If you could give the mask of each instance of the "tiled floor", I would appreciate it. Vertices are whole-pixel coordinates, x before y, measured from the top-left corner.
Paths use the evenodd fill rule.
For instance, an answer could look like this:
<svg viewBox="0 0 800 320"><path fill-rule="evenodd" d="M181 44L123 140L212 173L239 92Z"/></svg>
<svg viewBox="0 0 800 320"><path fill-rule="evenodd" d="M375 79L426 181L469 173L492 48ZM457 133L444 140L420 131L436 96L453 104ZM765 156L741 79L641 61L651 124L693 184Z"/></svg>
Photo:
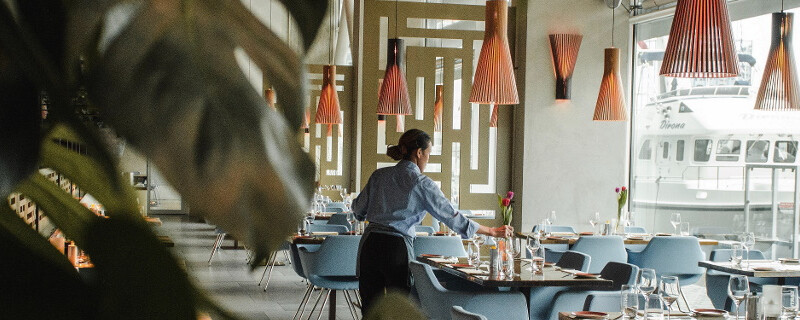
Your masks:
<svg viewBox="0 0 800 320"><path fill-rule="evenodd" d="M275 267L268 291L264 292L257 284L264 269L260 267L251 273L246 263L246 252L242 250L224 249L219 251L209 267L207 263L211 247L215 240L214 227L204 223L199 223L196 218L187 216L160 216L164 225L158 228L158 233L170 236L176 245L172 250L177 257L184 260L188 272L197 285L202 287L224 307L246 319L290 319L294 316L306 287L301 278L295 274L290 265ZM697 284L682 288L692 308L711 307L702 281ZM340 293L337 305L337 319L352 319ZM223 246L232 246L233 242L227 239ZM323 317L327 319L327 308Z"/></svg>

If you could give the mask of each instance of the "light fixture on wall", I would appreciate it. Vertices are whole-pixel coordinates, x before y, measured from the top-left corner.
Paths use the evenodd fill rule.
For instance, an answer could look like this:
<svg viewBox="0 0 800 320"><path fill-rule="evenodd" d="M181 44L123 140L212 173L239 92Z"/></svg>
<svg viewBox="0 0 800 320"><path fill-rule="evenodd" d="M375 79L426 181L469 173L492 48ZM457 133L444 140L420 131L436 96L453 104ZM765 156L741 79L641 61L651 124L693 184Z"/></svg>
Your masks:
<svg viewBox="0 0 800 320"><path fill-rule="evenodd" d="M443 85L436 85L436 96L434 104L434 132L442 132L443 126L442 128L443 106Z"/></svg>
<svg viewBox="0 0 800 320"><path fill-rule="evenodd" d="M582 39L582 35L576 34L550 34L549 37L551 49L554 71L556 79L556 88L555 99L560 100L567 100L571 98L571 90L570 83L577 59Z"/></svg>
<svg viewBox="0 0 800 320"><path fill-rule="evenodd" d="M396 115L398 122L398 130L401 130L400 126L403 120L402 116L412 114L406 80L403 73L405 50L403 46L403 40L398 38L398 5L397 0L395 2L395 37L388 39L387 46L387 63L385 72L379 92L378 104L376 113L379 115Z"/></svg>
<svg viewBox="0 0 800 320"><path fill-rule="evenodd" d="M800 111L800 96L798 92L798 82L792 44L792 33L793 13L786 13L783 9L783 0L782 2L781 12L772 13L772 37L770 49L765 66L760 88L756 100L754 109L772 111Z"/></svg>
<svg viewBox="0 0 800 320"><path fill-rule="evenodd" d="M483 104L505 105L518 104L519 100L512 61L507 36L508 4L507 0L490 0L486 2L485 15L485 31L484 38L473 80L469 102Z"/></svg>
<svg viewBox="0 0 800 320"><path fill-rule="evenodd" d="M337 19L336 10L337 5L334 2L330 16L330 29L329 34L330 38L329 53L329 65L323 66L323 79L319 100L315 117L315 124L328 124L327 133L328 138L332 135L332 128L333 124L342 124L338 94L336 88L336 67L332 58L334 41L333 39L334 23Z"/></svg>
<svg viewBox="0 0 800 320"><path fill-rule="evenodd" d="M620 5L620 0L613 0L605 2L612 10L611 47L604 50L604 74L601 83L594 113L593 120L598 121L623 121L627 120L627 110L624 97L621 78L619 72L619 48L614 48L615 10Z"/></svg>
<svg viewBox="0 0 800 320"><path fill-rule="evenodd" d="M710 78L733 77L737 76L739 72L739 63L733 40L727 6L727 0L678 0L660 73L661 76L688 78Z"/></svg>
<svg viewBox="0 0 800 320"><path fill-rule="evenodd" d="M277 102L275 93L274 89L270 88L265 90L264 95L266 101L269 107L271 107L274 111L276 108L276 102Z"/></svg>

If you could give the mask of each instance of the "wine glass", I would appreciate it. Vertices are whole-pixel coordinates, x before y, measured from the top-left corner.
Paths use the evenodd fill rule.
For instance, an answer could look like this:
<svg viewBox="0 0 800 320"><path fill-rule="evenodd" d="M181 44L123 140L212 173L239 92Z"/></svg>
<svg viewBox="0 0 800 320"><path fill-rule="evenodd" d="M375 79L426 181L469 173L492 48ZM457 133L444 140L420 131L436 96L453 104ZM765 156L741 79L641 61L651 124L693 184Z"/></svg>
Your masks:
<svg viewBox="0 0 800 320"><path fill-rule="evenodd" d="M663 320L664 308L664 303L661 296L656 294L648 295L645 301L645 315L644 320Z"/></svg>
<svg viewBox="0 0 800 320"><path fill-rule="evenodd" d="M346 218L351 227L351 231L355 231L356 228L355 227L356 218L353 212L349 212L346 214Z"/></svg>
<svg viewBox="0 0 800 320"><path fill-rule="evenodd" d="M728 295L734 302L736 311L735 315L735 319L739 319L739 307L741 303L745 298L750 291L749 284L749 280L747 276L741 275L731 275L729 280L728 291Z"/></svg>
<svg viewBox="0 0 800 320"><path fill-rule="evenodd" d="M339 193L341 197L343 202L344 202L345 198L348 193L347 194L347 189L345 188L341 188L339 191Z"/></svg>
<svg viewBox="0 0 800 320"><path fill-rule="evenodd" d="M469 241L467 246L468 262L470 265L475 266L480 266L480 246L477 242L476 238L473 238L472 241Z"/></svg>
<svg viewBox="0 0 800 320"><path fill-rule="evenodd" d="M673 225L674 231L675 229L674 234L678 234L678 226L680 225L681 221L681 214L679 213L672 213L671 216L670 223Z"/></svg>
<svg viewBox="0 0 800 320"><path fill-rule="evenodd" d="M541 247L541 243L539 238L534 236L528 236L527 239L526 243L526 247L528 251L530 254L532 260L531 262L531 266L530 270L531 272L535 271L534 268L534 264L533 259L535 258L535 254L539 249Z"/></svg>
<svg viewBox="0 0 800 320"><path fill-rule="evenodd" d="M549 215L548 216L547 221L548 219L548 224L551 225L556 223L556 211L551 211Z"/></svg>
<svg viewBox="0 0 800 320"><path fill-rule="evenodd" d="M635 320L636 318L639 306L639 301L638 294L634 288L629 285L621 285L621 307L623 316L623 320Z"/></svg>
<svg viewBox="0 0 800 320"><path fill-rule="evenodd" d="M750 251L754 248L755 244L755 236L753 232L746 232L741 235L741 239L740 239L745 250L746 250L746 255L742 258L747 261L747 267L749 267Z"/></svg>
<svg viewBox="0 0 800 320"><path fill-rule="evenodd" d="M796 317L798 310L798 287L794 286L782 286L782 295L781 300L782 306L781 317L787 319L793 319Z"/></svg>
<svg viewBox="0 0 800 320"><path fill-rule="evenodd" d="M731 246L731 261L734 267L741 267L741 263L743 258L743 245L740 243L732 243Z"/></svg>
<svg viewBox="0 0 800 320"><path fill-rule="evenodd" d="M315 214L312 210L312 212L308 212L306 216L304 217L305 229L307 235L311 235L310 228L311 225L315 219Z"/></svg>
<svg viewBox="0 0 800 320"><path fill-rule="evenodd" d="M674 276L661 276L661 280L660 284L659 293L667 307L667 320L670 320L671 306L677 299L680 295L679 281L678 277Z"/></svg>
<svg viewBox="0 0 800 320"><path fill-rule="evenodd" d="M600 214L599 212L595 212L591 215L590 216L589 223L591 224L592 228L592 232L595 233L596 231L596 226L600 221Z"/></svg>
<svg viewBox="0 0 800 320"><path fill-rule="evenodd" d="M644 296L648 296L655 291L657 286L657 281L655 269L643 268L639 270L638 281L637 285L639 290Z"/></svg>

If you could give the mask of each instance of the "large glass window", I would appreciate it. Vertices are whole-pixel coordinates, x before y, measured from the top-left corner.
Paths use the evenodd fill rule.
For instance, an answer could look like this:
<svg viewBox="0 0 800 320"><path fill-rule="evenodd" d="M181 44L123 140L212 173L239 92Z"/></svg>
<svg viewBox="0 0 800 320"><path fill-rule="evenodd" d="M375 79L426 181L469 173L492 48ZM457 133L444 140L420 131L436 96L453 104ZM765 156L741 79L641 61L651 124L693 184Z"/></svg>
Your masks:
<svg viewBox="0 0 800 320"><path fill-rule="evenodd" d="M674 232L670 220L672 213L681 213L682 221L690 224L692 234L715 234L722 239L747 231L754 232L758 238L782 240L777 242L762 241L763 247L755 247L768 255L784 255L791 250L793 225L794 209L796 157L800 130L800 112L754 111L754 101L758 93L771 42L772 13L780 8L767 6L761 0L741 0L729 3L735 47L738 53L740 74L732 78L673 78L659 76L672 22L672 16L639 23L634 26L632 89L631 190L630 207L635 223L651 232ZM793 32L794 44L800 43L798 32ZM800 61L800 50L795 49L795 61ZM796 7L785 11L800 12Z"/></svg>

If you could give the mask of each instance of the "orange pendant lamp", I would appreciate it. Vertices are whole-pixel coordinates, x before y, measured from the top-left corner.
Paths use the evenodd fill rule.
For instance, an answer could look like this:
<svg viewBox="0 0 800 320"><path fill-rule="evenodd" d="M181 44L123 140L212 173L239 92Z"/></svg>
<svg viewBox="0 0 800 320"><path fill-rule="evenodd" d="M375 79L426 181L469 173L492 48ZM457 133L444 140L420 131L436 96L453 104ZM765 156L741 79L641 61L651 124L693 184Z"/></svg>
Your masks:
<svg viewBox="0 0 800 320"><path fill-rule="evenodd" d="M304 114L303 121L300 128L304 130L304 133L310 133L309 125L310 123L310 111L307 109L306 109Z"/></svg>
<svg viewBox="0 0 800 320"><path fill-rule="evenodd" d="M570 83L577 59L582 39L582 35L574 34L551 34L549 37L553 62L554 71L556 79L556 89L555 98L558 100L567 100L571 98L571 91Z"/></svg>
<svg viewBox="0 0 800 320"><path fill-rule="evenodd" d="M492 113L491 113L489 126L492 128L494 128L498 127L498 114L499 110L498 105L493 105Z"/></svg>
<svg viewBox="0 0 800 320"><path fill-rule="evenodd" d="M443 85L436 85L436 96L434 104L434 132L442 132L443 103Z"/></svg>
<svg viewBox="0 0 800 320"><path fill-rule="evenodd" d="M410 115L412 114L406 80L402 70L404 66L403 58L405 52L402 39L395 38L393 39L388 39L386 71L380 88L378 106L376 111L378 115Z"/></svg>
<svg viewBox="0 0 800 320"><path fill-rule="evenodd" d="M798 82L792 46L792 31L793 13L782 12L772 14L772 41L755 105L755 110L780 111L795 111L800 110L800 96L798 92Z"/></svg>
<svg viewBox="0 0 800 320"><path fill-rule="evenodd" d="M593 120L598 121L623 121L627 120L627 111L624 98L623 87L619 71L619 48L605 48L604 71L594 113Z"/></svg>
<svg viewBox="0 0 800 320"><path fill-rule="evenodd" d="M328 124L327 136L331 136L332 132L332 124L342 124L338 95L335 87L336 65L327 65L323 67L323 82L316 114L315 117L315 123L320 124Z"/></svg>
<svg viewBox="0 0 800 320"><path fill-rule="evenodd" d="M518 104L519 100L512 61L507 37L508 5L507 0L490 0L486 2L485 32L484 39L477 64L472 86L469 102L483 104L496 104L503 105Z"/></svg>
<svg viewBox="0 0 800 320"><path fill-rule="evenodd" d="M272 88L265 90L264 94L266 102L267 102L268 106L272 108L274 111L276 108L276 101L277 103L275 92Z"/></svg>
<svg viewBox="0 0 800 320"><path fill-rule="evenodd" d="M686 78L711 78L736 77L739 73L739 63L733 40L727 6L727 0L678 0L660 73L662 76Z"/></svg>

